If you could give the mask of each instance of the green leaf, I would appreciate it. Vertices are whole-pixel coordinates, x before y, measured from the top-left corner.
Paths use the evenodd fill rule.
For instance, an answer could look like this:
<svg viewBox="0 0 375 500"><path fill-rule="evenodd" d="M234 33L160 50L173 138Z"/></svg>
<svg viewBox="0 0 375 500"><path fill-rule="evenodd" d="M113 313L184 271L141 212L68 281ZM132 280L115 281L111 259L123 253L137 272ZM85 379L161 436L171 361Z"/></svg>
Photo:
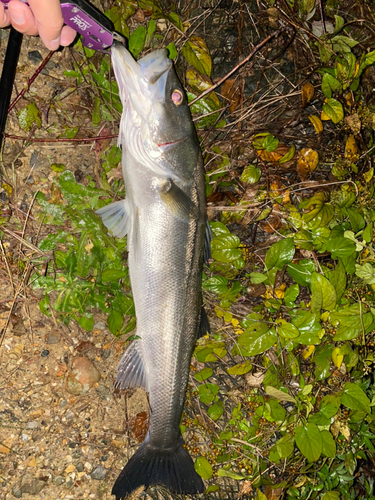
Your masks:
<svg viewBox="0 0 375 500"><path fill-rule="evenodd" d="M242 252L238 248L240 243L240 239L234 235L230 234L222 236L218 237L214 237L211 243L211 254L212 258L220 262L231 262L242 257Z"/></svg>
<svg viewBox="0 0 375 500"><path fill-rule="evenodd" d="M207 413L210 418L215 421L219 419L223 413L224 409L223 408L223 404L220 402L218 402L211 406L207 409Z"/></svg>
<svg viewBox="0 0 375 500"><path fill-rule="evenodd" d="M151 44L152 39L156 28L156 21L153 19L151 19L148 23L147 28L147 32L145 41L144 45L145 47L149 47Z"/></svg>
<svg viewBox="0 0 375 500"><path fill-rule="evenodd" d="M321 432L322 442L322 454L330 458L335 458L336 454L336 445L332 435L328 430L323 430L319 432Z"/></svg>
<svg viewBox="0 0 375 500"><path fill-rule="evenodd" d="M296 401L294 397L285 392L275 388L271 386L267 386L265 390L265 391L269 396L273 397L279 401L290 402L296 404Z"/></svg>
<svg viewBox="0 0 375 500"><path fill-rule="evenodd" d="M340 500L340 495L339 491L326 491L323 495L321 499L322 500ZM330 457L332 457L329 455L325 455ZM324 431L327 432L329 431Z"/></svg>
<svg viewBox="0 0 375 500"><path fill-rule="evenodd" d="M243 332L239 337L237 341L244 355L248 356L252 356L263 353L273 346L277 340L277 336L275 330L269 330L267 323L256 323Z"/></svg>
<svg viewBox="0 0 375 500"><path fill-rule="evenodd" d="M289 286L285 292L284 299L285 304L290 307L294 305L294 303L298 296L300 292L299 286L300 285L297 284Z"/></svg>
<svg viewBox="0 0 375 500"><path fill-rule="evenodd" d="M341 261L339 261L336 266L334 270L328 274L329 281L333 286L336 293L336 297L337 303L343 295L346 289L346 283L347 285L345 269Z"/></svg>
<svg viewBox="0 0 375 500"><path fill-rule="evenodd" d="M319 380L323 380L330 375L330 366L332 357L333 345L324 345L317 348L315 353L314 360L316 365L315 372L315 377Z"/></svg>
<svg viewBox="0 0 375 500"><path fill-rule="evenodd" d="M130 51L134 56L136 58L138 57L144 46L146 37L146 28L143 26L138 26L133 32L130 37L129 40L129 49Z"/></svg>
<svg viewBox="0 0 375 500"><path fill-rule="evenodd" d="M321 85L323 94L328 98L331 98L333 93L336 92L340 92L342 88L342 86L339 80L338 80L333 76L328 73L324 73L323 76Z"/></svg>
<svg viewBox="0 0 375 500"><path fill-rule="evenodd" d="M203 282L203 288L211 292L221 295L228 291L228 281L225 277L221 276L213 276L213 277Z"/></svg>
<svg viewBox="0 0 375 500"><path fill-rule="evenodd" d="M320 432L318 428L315 424L309 423L308 424L295 428L295 435L296 443L298 447L301 452L310 462L314 462L318 460L321 454L322 450L322 437Z"/></svg>
<svg viewBox="0 0 375 500"><path fill-rule="evenodd" d="M312 274L316 271L315 263L311 260L301 260L298 265L293 263L288 265L286 270L293 280L294 279L300 286L310 286Z"/></svg>
<svg viewBox="0 0 375 500"><path fill-rule="evenodd" d="M354 383L347 382L344 387L344 391L341 400L343 405L353 410L358 410L367 413L371 413L370 400L360 386Z"/></svg>
<svg viewBox="0 0 375 500"><path fill-rule="evenodd" d="M268 152L272 152L276 150L279 144L279 140L274 136L272 134L268 134L264 139L262 142L262 147Z"/></svg>
<svg viewBox="0 0 375 500"><path fill-rule="evenodd" d="M335 237L328 240L327 245L327 251L331 252L332 259L342 259L348 257L354 253L356 248L354 243L347 238L343 237Z"/></svg>
<svg viewBox="0 0 375 500"><path fill-rule="evenodd" d="M212 376L213 372L213 370L211 367L207 367L198 372L196 372L194 376L197 381L201 381L201 382L207 379Z"/></svg>
<svg viewBox="0 0 375 500"><path fill-rule="evenodd" d="M30 131L34 123L35 123L38 128L40 128L42 124L41 121L41 114L34 101L25 106L18 113L18 118L19 126L28 133Z"/></svg>
<svg viewBox="0 0 375 500"><path fill-rule="evenodd" d="M335 99L331 98L329 98L325 104L323 106L323 110L332 121L332 122L336 124L340 122L343 118L344 117L344 113L343 108L341 103Z"/></svg>
<svg viewBox="0 0 375 500"><path fill-rule="evenodd" d="M332 284L323 276L317 273L313 273L311 280L311 311L318 313L322 309L328 310L332 310L336 304L336 293L334 288Z"/></svg>
<svg viewBox="0 0 375 500"><path fill-rule="evenodd" d="M87 331L92 331L94 326L94 321L93 314L89 313L84 313L80 316L74 315L74 319L79 323L79 325Z"/></svg>
<svg viewBox="0 0 375 500"><path fill-rule="evenodd" d="M49 294L45 293L43 298L39 301L39 305L40 311L44 314L49 317L51 314L49 310L50 302Z"/></svg>
<svg viewBox="0 0 375 500"><path fill-rule="evenodd" d="M101 120L100 107L101 101L99 97L95 97L94 102L94 104L92 112L92 121L94 126L98 126L100 124Z"/></svg>
<svg viewBox="0 0 375 500"><path fill-rule="evenodd" d="M364 219L362 215L356 210L352 208L346 208L346 211L349 217L352 228L355 234L356 233L360 231L360 230L364 228L366 224Z"/></svg>
<svg viewBox="0 0 375 500"><path fill-rule="evenodd" d="M259 181L259 180L261 176L261 170L253 165L248 165L244 170L241 176L240 180L244 183L254 184Z"/></svg>
<svg viewBox="0 0 375 500"><path fill-rule="evenodd" d="M166 46L166 48L169 52L169 57L172 61L173 60L177 57L178 54L177 49L173 41Z"/></svg>
<svg viewBox="0 0 375 500"><path fill-rule="evenodd" d="M341 396L337 395L327 395L321 400L320 405L320 411L325 417L330 419L331 418L336 415L341 405Z"/></svg>
<svg viewBox="0 0 375 500"><path fill-rule="evenodd" d="M192 36L185 44L182 49L183 56L184 56L188 63L196 69L201 73L206 75L210 77L212 69L212 62L210 54L206 44L204 40L197 36Z"/></svg>
<svg viewBox="0 0 375 500"><path fill-rule="evenodd" d="M366 312L363 304L355 304L351 305L347 305L339 310L330 313L330 320L333 325L339 324L334 340L339 341L351 340L355 338L359 335L363 335L373 322L374 318L371 312Z"/></svg>
<svg viewBox="0 0 375 500"><path fill-rule="evenodd" d="M199 397L202 402L206 404L209 404L215 400L215 397L219 390L219 386L215 385L217 384L206 383L206 384L198 386L198 391Z"/></svg>
<svg viewBox="0 0 375 500"><path fill-rule="evenodd" d="M115 335L120 331L124 322L124 320L123 316L119 311L112 309L107 319L107 321L108 327L111 333Z"/></svg>
<svg viewBox="0 0 375 500"><path fill-rule="evenodd" d="M295 153L295 149L296 149L294 145L292 145L287 153L278 160L278 162L280 165L288 162L294 157Z"/></svg>
<svg viewBox="0 0 375 500"><path fill-rule="evenodd" d="M243 480L245 477L231 470L221 469L220 468L217 472L217 476L222 477L227 477L231 478L235 480Z"/></svg>
<svg viewBox="0 0 375 500"><path fill-rule="evenodd" d="M362 266L358 264L355 265L356 270L355 275L362 279L363 279L365 284L368 285L374 285L375 283L375 268L369 263L367 263Z"/></svg>
<svg viewBox="0 0 375 500"><path fill-rule="evenodd" d="M276 462L283 458L288 458L292 454L294 450L295 438L291 433L287 433L281 438L278 441L270 450L270 460Z"/></svg>
<svg viewBox="0 0 375 500"><path fill-rule="evenodd" d="M284 338L289 339L298 337L300 334L299 330L292 324L282 319L278 319L277 321L276 319L277 331L278 335Z"/></svg>
<svg viewBox="0 0 375 500"><path fill-rule="evenodd" d="M251 361L245 361L227 369L227 372L232 375L242 375L247 373L251 370L252 366L250 362Z"/></svg>
<svg viewBox="0 0 375 500"><path fill-rule="evenodd" d="M128 276L128 272L127 270L125 271L117 269L105 269L102 273L102 281L105 282L117 281L118 280L124 278Z"/></svg>
<svg viewBox="0 0 375 500"><path fill-rule="evenodd" d="M258 284L262 283L268 279L267 276L261 273L257 272L251 272L249 275L251 283L254 284Z"/></svg>
<svg viewBox="0 0 375 500"><path fill-rule="evenodd" d="M267 270L274 268L278 270L282 270L285 264L287 264L291 262L294 256L295 251L295 247L294 242L292 238L284 238L286 239L279 240L268 249L265 259L265 266Z"/></svg>
<svg viewBox="0 0 375 500"><path fill-rule="evenodd" d="M211 478L213 474L213 472L212 468L210 464L206 458L202 456L200 456L195 459L194 466L195 470L203 479L207 480Z"/></svg>

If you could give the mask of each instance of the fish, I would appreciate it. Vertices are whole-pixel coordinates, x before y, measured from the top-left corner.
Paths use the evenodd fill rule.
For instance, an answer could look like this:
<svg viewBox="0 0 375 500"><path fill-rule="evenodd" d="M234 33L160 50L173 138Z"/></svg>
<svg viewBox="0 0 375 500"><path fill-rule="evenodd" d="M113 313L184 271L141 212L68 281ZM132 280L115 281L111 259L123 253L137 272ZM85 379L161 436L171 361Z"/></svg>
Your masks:
<svg viewBox="0 0 375 500"><path fill-rule="evenodd" d="M207 220L204 166L200 147L189 109L186 95L166 49L155 50L136 61L123 45L116 43L111 48L112 63L123 107L119 131L118 143L122 149L122 166L126 198L97 210L104 224L114 236L127 238L129 276L134 300L137 323L136 338L126 350L119 364L115 387L122 389L139 386L148 392L150 408L150 426L145 439L126 465L115 482L112 492L118 500L124 498L139 486L162 485L179 494L195 494L204 491L204 483L195 470L193 461L185 446L180 430L180 423L188 381L191 358L198 334L204 334L207 329L207 317L202 306L202 275L204 256L208 259L211 236Z"/></svg>

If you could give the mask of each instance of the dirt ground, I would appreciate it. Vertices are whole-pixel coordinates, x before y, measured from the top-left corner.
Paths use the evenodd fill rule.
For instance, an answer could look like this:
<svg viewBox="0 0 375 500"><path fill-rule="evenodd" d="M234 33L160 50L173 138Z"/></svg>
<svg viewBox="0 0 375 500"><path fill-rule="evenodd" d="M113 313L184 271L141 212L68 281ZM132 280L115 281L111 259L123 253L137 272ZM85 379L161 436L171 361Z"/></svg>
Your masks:
<svg viewBox="0 0 375 500"><path fill-rule="evenodd" d="M34 255L42 224L27 214L37 191L49 192L54 174L49 167L51 163L61 163L74 172L78 167L85 173L93 173L95 159L91 144L68 146L64 144L32 143L25 146L24 141L6 139L3 156L0 212L14 215L16 222L14 233L4 232L1 241L0 266L0 333L3 340L0 351L0 499L37 498L49 500L72 499L110 499L114 481L132 453L131 448L139 442L130 436L125 425L127 415L133 416L147 409L147 402L143 391L137 391L124 402L124 395L114 395L113 385L117 364L124 349L124 342L115 338L106 327L105 318L97 315L92 333L88 333L72 322L67 327L40 312L38 304L39 296L23 286L22 272L17 265L17 255ZM55 54L30 89L30 93L39 100L41 108L55 95L73 84L64 75L64 70L72 67L71 53L66 49ZM24 37L16 82L17 92L21 90L48 52L37 38ZM73 391L67 384L74 358L84 358L91 361L96 368L94 381ZM73 117L78 116L81 123L90 119L88 109L79 97L73 94L69 104ZM16 110L9 115L6 133L25 136L19 128ZM43 114L43 126L48 127L56 118L60 125L67 121L66 117L47 115ZM8 32L3 29L0 53L0 70L4 59ZM26 106L22 99L16 108Z"/></svg>

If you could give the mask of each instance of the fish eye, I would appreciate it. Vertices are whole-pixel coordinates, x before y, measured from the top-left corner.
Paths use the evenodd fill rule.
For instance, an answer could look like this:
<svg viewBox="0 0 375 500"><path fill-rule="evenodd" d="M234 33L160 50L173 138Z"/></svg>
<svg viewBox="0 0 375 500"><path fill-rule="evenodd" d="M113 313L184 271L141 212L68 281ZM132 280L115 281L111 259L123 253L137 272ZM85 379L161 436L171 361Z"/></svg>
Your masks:
<svg viewBox="0 0 375 500"><path fill-rule="evenodd" d="M177 106L181 105L183 101L183 94L180 89L176 89L172 92L171 96L172 102Z"/></svg>

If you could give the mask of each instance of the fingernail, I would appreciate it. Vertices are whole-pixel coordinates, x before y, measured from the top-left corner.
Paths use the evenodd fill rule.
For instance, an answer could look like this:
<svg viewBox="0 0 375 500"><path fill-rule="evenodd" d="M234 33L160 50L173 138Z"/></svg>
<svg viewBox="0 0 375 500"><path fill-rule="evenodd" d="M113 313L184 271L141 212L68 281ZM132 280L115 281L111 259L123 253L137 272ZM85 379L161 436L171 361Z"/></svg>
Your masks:
<svg viewBox="0 0 375 500"><path fill-rule="evenodd" d="M26 20L24 12L22 10L12 9L11 16L11 20L15 23L20 25L24 24Z"/></svg>
<svg viewBox="0 0 375 500"><path fill-rule="evenodd" d="M55 39L50 41L49 40L48 47L51 50L57 50L59 48L60 44L60 36Z"/></svg>

